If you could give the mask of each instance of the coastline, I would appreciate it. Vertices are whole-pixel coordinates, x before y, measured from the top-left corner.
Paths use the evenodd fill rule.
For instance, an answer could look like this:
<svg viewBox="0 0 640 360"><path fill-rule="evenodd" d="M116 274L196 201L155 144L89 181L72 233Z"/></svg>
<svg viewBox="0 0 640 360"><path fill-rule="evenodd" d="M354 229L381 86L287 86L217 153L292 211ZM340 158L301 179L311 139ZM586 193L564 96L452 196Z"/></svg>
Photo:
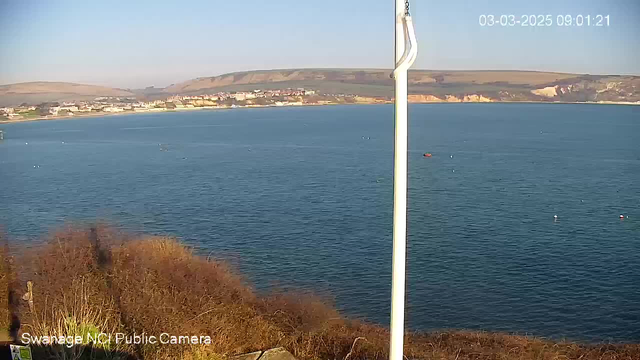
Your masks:
<svg viewBox="0 0 640 360"><path fill-rule="evenodd" d="M188 111L217 110L228 110L254 108L273 108L311 106L340 105L351 105L349 104L337 104L308 104L300 105L278 106L265 106L259 105L238 107L234 108L228 107L214 107L210 106L189 108L182 108L158 110L142 111L103 112L80 113L77 115L66 115L62 116L58 115L50 115L25 119L14 119L0 120L0 125L4 124L52 120L70 120L84 118L98 118L116 116L137 115L146 114L169 113Z"/></svg>
<svg viewBox="0 0 640 360"><path fill-rule="evenodd" d="M188 111L211 110L227 110L257 108L284 108L314 106L358 105L371 105L392 104L394 101L381 101L379 102L332 103L316 104L305 104L278 106L266 105L258 105L235 107L216 107L212 106L181 108L159 110L137 111L108 112L82 113L75 115L50 115L25 119L14 119L0 120L0 125L5 124L11 124L27 122L53 120L69 120L85 118L96 118L142 114L147 114L177 112ZM612 102L608 101L594 102L562 102L558 101L554 102L526 101L487 101L483 102L469 101L430 101L422 102L410 101L409 104L511 104L544 104L548 105L555 104L600 105L640 106L639 102Z"/></svg>

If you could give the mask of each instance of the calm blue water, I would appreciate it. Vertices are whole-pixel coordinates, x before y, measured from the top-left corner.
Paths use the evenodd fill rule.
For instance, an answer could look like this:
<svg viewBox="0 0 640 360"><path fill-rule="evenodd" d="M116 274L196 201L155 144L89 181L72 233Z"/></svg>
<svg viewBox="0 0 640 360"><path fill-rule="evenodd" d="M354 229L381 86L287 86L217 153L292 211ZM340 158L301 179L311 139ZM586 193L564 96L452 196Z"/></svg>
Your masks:
<svg viewBox="0 0 640 360"><path fill-rule="evenodd" d="M106 220L134 231L177 235L203 253L232 260L259 289L274 285L311 289L332 296L346 314L388 324L391 260L393 106L381 105L168 113L3 125L6 140L0 143L0 223L15 243L33 242L39 235L67 221ZM408 275L408 325L413 329L465 328L523 333L580 340L640 341L640 107L575 105L477 104L411 106ZM421 157L427 151L434 154L430 159Z"/></svg>

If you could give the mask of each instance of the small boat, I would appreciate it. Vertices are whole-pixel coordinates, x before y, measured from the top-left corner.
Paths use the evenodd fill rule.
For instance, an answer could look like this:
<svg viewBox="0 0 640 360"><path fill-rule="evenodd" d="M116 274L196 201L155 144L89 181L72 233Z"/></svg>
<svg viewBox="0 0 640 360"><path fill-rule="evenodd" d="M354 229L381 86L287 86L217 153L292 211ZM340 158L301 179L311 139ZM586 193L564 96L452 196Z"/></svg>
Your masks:
<svg viewBox="0 0 640 360"><path fill-rule="evenodd" d="M432 154L430 153L425 153L424 152L423 157L432 157Z"/></svg>

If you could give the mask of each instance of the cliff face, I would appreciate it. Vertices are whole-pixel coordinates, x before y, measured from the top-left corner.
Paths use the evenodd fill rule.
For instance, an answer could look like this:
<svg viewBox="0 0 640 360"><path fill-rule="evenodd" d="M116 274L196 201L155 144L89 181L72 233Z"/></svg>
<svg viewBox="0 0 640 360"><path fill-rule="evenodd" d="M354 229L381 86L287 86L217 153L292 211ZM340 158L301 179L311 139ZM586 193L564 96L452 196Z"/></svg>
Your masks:
<svg viewBox="0 0 640 360"><path fill-rule="evenodd" d="M446 95L443 97L438 97L431 95L408 95L408 101L412 103L422 103L455 102L493 102L497 99L492 99L481 95L475 94L471 94L462 96Z"/></svg>
<svg viewBox="0 0 640 360"><path fill-rule="evenodd" d="M630 76L624 76L614 77L612 76L595 79L583 77L571 82L563 81L558 84L539 89L531 90L532 94L546 97L554 101L581 101L624 102L636 102L640 101L640 77Z"/></svg>
<svg viewBox="0 0 640 360"><path fill-rule="evenodd" d="M423 103L440 102L444 102L445 100L432 95L423 95L411 94L413 95L408 95L408 101L414 103Z"/></svg>
<svg viewBox="0 0 640 360"><path fill-rule="evenodd" d="M547 97L552 98L556 96L557 96L557 86L549 86L551 87L547 87L540 89L531 90L531 93L535 95Z"/></svg>

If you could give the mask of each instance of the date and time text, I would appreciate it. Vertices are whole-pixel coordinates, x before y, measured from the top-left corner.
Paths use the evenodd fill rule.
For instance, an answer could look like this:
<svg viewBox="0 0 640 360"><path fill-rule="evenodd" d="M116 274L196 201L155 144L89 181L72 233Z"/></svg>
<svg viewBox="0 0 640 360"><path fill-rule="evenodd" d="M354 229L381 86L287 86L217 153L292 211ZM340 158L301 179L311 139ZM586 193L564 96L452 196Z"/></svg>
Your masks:
<svg viewBox="0 0 640 360"><path fill-rule="evenodd" d="M565 27L609 27L611 23L610 15L595 14L593 15L584 15L580 14L576 15L552 15L548 14L544 15L525 15L503 14L497 15L484 14L479 15L478 22L481 27L550 27L554 26Z"/></svg>

